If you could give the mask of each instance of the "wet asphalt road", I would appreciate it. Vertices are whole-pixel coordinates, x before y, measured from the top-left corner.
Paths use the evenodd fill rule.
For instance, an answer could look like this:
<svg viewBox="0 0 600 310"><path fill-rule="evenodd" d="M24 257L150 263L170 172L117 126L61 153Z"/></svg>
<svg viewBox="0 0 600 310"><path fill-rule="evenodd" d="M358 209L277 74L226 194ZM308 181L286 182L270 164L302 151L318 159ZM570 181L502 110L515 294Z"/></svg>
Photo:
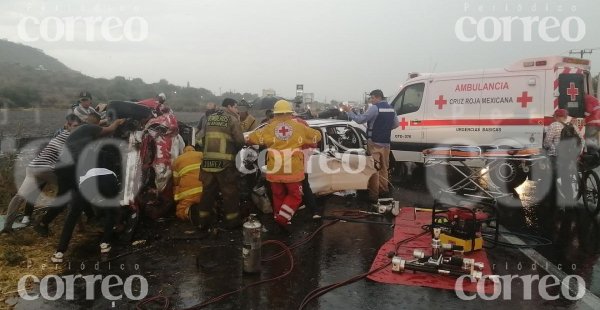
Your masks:
<svg viewBox="0 0 600 310"><path fill-rule="evenodd" d="M174 225L172 221L153 224L139 235L150 248L112 260L110 270L107 264L101 264L98 272L93 269L96 245L75 245L70 253L80 253L72 257L71 266L77 266L83 258L88 267L82 272L73 267L69 273L120 275L124 278L132 274L142 274L149 282L148 296L166 296L170 301L170 308L179 309L190 307L208 299L256 281L278 275L285 271L289 263L285 257L264 264L261 275L247 275L242 273L241 254L241 231L228 232L221 231L216 235L207 236L188 233L194 229L187 224ZM315 288L350 278L358 274L368 271L379 247L392 237L392 227L385 225L373 225L350 223L339 223L324 229L310 242L294 251L294 269L289 276L281 280L251 288L212 305L206 309L297 309L304 297ZM584 278L591 294L600 295L599 227L597 218L591 218L581 206L569 208L565 210L549 205L535 193L535 183L529 181L520 194L521 207L502 207L503 225L511 231L542 235L552 240L553 245L535 248L540 254L568 274L575 274ZM562 298L552 301L542 300L535 285L530 301L524 298L522 282L513 282L510 300L483 300L461 301L453 291L418 287L381 284L365 279L333 291L310 303L307 309L442 309L548 309L600 309L600 305L589 301L572 301ZM75 289L76 301L19 301L15 309L135 309L137 301L118 300L113 303L98 297L93 301L85 301L85 286L81 284ZM486 252L496 275L547 275L542 268L531 266L535 264L518 249L497 247ZM395 196L403 205L430 208L433 200L422 180L416 179L409 182L396 182ZM290 244L303 238L322 224L322 220L312 220L309 210L302 210L295 216L292 235L266 233L266 239L277 239ZM368 209L366 205L352 197L331 196L320 201L326 215L341 209ZM122 246L113 250L113 255L125 254L132 249ZM265 255L276 252L276 247L270 246L264 249ZM555 294L560 290L555 287L548 292ZM373 216L370 220L381 221L386 220ZM163 309L157 304L147 309ZM97 286L96 295L101 293Z"/></svg>

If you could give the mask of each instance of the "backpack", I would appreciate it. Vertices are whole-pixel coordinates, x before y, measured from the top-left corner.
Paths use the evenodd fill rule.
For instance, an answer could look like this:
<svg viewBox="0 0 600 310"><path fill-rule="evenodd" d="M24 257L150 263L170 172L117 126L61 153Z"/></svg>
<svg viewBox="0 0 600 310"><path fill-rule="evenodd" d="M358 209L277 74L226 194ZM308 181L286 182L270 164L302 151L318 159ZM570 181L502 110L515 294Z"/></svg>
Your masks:
<svg viewBox="0 0 600 310"><path fill-rule="evenodd" d="M581 148L582 144L582 140L579 134L575 128L572 123L562 123L564 127L561 131L560 140L557 146L557 150L563 155L567 155L573 158L579 155Z"/></svg>

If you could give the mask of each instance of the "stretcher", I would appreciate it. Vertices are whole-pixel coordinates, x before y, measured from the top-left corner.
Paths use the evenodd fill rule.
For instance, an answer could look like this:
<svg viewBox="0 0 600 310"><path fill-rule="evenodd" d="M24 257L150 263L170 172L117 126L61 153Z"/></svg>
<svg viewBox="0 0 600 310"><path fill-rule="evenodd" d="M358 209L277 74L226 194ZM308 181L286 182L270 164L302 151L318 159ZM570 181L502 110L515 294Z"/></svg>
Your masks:
<svg viewBox="0 0 600 310"><path fill-rule="evenodd" d="M512 160L530 162L540 160L545 158L539 149L531 148L513 148L507 149L494 146L450 146L446 147L439 147L427 149L423 151L425 166L429 167L437 165L446 165L450 167L461 176L459 181L446 187L441 189L442 193L458 194L468 189L474 189L477 194L470 194L468 195L481 198L495 200L502 197L512 195L512 193L505 193L498 190L492 186L484 187L485 182L482 182L484 177L500 167L501 163L508 160ZM472 167L466 164L468 160L479 160L484 162L486 169L479 167Z"/></svg>
<svg viewBox="0 0 600 310"><path fill-rule="evenodd" d="M485 222L487 227L493 231L493 238L497 243L499 236L499 227L501 221L498 210L498 199L512 195L514 193L506 193L499 190L484 180L485 176L500 168L501 164L508 160L527 162L531 165L535 161L545 159L540 149L530 148L499 148L495 146L450 146L427 149L423 151L426 166L444 165L453 168L461 177L457 182L441 188L440 192L435 197L432 209L432 227L440 226L444 227L444 224L437 223L436 218L446 216L451 208L458 208L472 212L472 218L476 220L476 209L487 214L482 221L472 220L472 230L475 231L475 225ZM483 239L472 236L464 240L459 240L471 250L483 247ZM478 160L484 163L483 167L472 167L466 163L470 160Z"/></svg>

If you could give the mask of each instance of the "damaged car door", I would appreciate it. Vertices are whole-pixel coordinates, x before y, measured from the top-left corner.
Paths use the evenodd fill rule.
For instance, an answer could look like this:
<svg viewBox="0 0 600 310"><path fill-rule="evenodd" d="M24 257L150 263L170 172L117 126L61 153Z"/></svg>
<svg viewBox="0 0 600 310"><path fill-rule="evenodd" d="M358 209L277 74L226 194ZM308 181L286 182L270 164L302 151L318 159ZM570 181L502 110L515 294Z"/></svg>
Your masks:
<svg viewBox="0 0 600 310"><path fill-rule="evenodd" d="M353 126L349 121L336 124L332 124L327 126L312 127L321 131L323 138L319 147L320 151L309 156L306 167L309 177L309 181L313 192L317 195L324 195L339 191L352 190L362 190L367 189L369 177L376 171L372 157L367 155L366 148L366 135L360 128Z"/></svg>

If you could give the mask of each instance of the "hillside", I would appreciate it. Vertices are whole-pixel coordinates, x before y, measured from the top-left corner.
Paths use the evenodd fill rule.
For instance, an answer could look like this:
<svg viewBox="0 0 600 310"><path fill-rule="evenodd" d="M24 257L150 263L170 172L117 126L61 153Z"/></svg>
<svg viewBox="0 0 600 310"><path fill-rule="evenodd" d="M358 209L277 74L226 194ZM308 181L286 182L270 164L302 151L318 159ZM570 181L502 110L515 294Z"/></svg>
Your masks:
<svg viewBox="0 0 600 310"><path fill-rule="evenodd" d="M183 87L171 84L163 79L157 83L147 84L141 78L127 79L119 75L111 80L91 77L72 70L56 59L47 55L41 50L0 39L0 107L18 108L41 107L63 108L68 107L77 99L78 93L82 90L89 90L93 95L96 103L112 100L126 100L150 98L161 92L167 94L168 102L175 110L198 111L202 105L209 101L219 102L225 97L231 97L238 100L245 99L249 101L257 98L257 94L224 93L220 96L216 96L209 90L203 88Z"/></svg>
<svg viewBox="0 0 600 310"><path fill-rule="evenodd" d="M0 63L19 64L25 66L53 71L71 71L68 67L53 57L47 55L41 50L4 40L0 40Z"/></svg>

